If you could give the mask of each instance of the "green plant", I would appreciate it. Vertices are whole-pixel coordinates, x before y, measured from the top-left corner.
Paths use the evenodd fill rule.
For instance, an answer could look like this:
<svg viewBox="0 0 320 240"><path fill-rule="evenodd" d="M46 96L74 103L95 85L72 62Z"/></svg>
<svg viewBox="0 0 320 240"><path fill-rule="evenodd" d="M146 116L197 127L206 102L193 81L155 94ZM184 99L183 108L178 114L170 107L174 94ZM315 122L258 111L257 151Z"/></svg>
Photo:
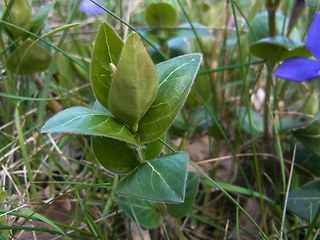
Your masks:
<svg viewBox="0 0 320 240"><path fill-rule="evenodd" d="M121 195L139 198L158 202L183 203L185 198L187 175L188 156L184 151L157 157L164 148L160 138L170 126L183 105L191 88L201 62L201 54L184 55L161 63L155 66L148 55L137 34L132 33L124 43L107 23L102 23L96 38L91 61L91 84L97 101L93 108L83 107L73 107L65 110L55 115L42 127L41 132L59 132L92 135L91 140L93 150L100 163L109 170L117 174L127 174L117 183L116 192Z"/></svg>

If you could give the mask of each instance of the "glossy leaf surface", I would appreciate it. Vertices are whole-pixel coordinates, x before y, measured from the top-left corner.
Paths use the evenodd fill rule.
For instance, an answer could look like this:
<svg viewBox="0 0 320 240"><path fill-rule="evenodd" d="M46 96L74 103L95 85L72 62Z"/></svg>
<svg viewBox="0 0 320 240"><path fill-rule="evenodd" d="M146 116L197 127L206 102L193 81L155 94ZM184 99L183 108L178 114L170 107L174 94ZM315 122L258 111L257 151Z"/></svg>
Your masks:
<svg viewBox="0 0 320 240"><path fill-rule="evenodd" d="M49 52L44 48L38 44L33 44L33 40L27 39L24 43L17 48L10 56L7 61L6 66L10 71L15 73L26 74L44 71L49 67L51 60L51 56Z"/></svg>
<svg viewBox="0 0 320 240"><path fill-rule="evenodd" d="M134 137L130 131L126 126L105 113L106 112L99 111L85 107L78 106L76 107L72 107L64 110L55 115L47 121L41 130L42 133L49 132L56 132L69 133L90 135L103 136L112 138L116 139L137 145L141 145Z"/></svg>
<svg viewBox="0 0 320 240"><path fill-rule="evenodd" d="M188 160L189 158L188 154L184 152L179 152L167 155L144 162L144 163L131 173L120 180L116 188L116 192L122 195L131 196L153 201L164 202L170 202L179 203L184 202L186 185Z"/></svg>
<svg viewBox="0 0 320 240"><path fill-rule="evenodd" d="M137 152L132 148L130 148L126 142L110 138L97 136L92 136L91 141L92 148L95 155L97 159L105 168L114 173L119 174L125 174L133 170L139 165L139 161L137 159Z"/></svg>
<svg viewBox="0 0 320 240"><path fill-rule="evenodd" d="M112 113L115 116L122 121L130 125L134 132L137 130L139 121L147 111L153 102L157 94L158 80L158 73L152 61L144 47L140 39L136 33L132 33L125 42L116 71L112 77L112 81L110 86L108 104L108 108Z"/></svg>
<svg viewBox="0 0 320 240"><path fill-rule="evenodd" d="M311 122L305 126L294 130L292 132L294 136L308 148L318 155L320 155L320 111Z"/></svg>
<svg viewBox="0 0 320 240"><path fill-rule="evenodd" d="M153 3L148 6L145 13L145 18L148 25L152 27L171 27L176 25L178 20L178 14L176 10L171 4L163 2L158 2L160 3Z"/></svg>
<svg viewBox="0 0 320 240"><path fill-rule="evenodd" d="M311 222L317 213L320 207L320 180L317 180L310 182L301 187L290 192L288 200L288 209L300 217L306 220ZM320 226L320 218L316 223L317 226Z"/></svg>
<svg viewBox="0 0 320 240"><path fill-rule="evenodd" d="M188 175L186 190L186 194L185 198L184 203L178 204L167 204L167 210L170 216L178 218L186 215L191 209L197 193L199 185L199 176L197 173L189 172Z"/></svg>
<svg viewBox="0 0 320 240"><path fill-rule="evenodd" d="M117 203L130 218L134 221L135 221L135 217L139 224L149 228L154 228L159 226L161 219L161 215L158 208L158 204L155 202L150 201L141 199L138 199L133 197L117 196L116 201Z"/></svg>
<svg viewBox="0 0 320 240"><path fill-rule="evenodd" d="M154 140L169 128L175 118L182 107L188 95L200 65L201 59L201 54L188 54L164 62L156 65L159 77L159 81L158 92L155 100L150 108L141 120L140 120L138 132L141 142L149 142Z"/></svg>
<svg viewBox="0 0 320 240"><path fill-rule="evenodd" d="M123 43L119 36L115 32L106 22L103 22L100 27L96 37L91 59L90 72L91 83L93 91L97 100L106 108L108 108L108 98L111 80L111 75L110 62L117 66L120 55L122 49Z"/></svg>

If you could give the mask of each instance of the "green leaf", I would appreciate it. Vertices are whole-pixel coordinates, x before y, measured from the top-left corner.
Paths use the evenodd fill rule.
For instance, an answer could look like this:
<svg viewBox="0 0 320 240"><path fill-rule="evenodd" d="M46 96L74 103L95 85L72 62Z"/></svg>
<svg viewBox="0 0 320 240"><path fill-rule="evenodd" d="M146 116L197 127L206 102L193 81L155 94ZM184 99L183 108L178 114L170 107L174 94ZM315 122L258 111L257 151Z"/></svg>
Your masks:
<svg viewBox="0 0 320 240"><path fill-rule="evenodd" d="M295 171L306 176L310 176L310 172L315 175L315 176L320 177L320 157L307 148L299 144L296 149L295 162L298 166L295 166ZM303 168L302 170L299 166L300 166L304 167ZM305 171L306 168L309 172Z"/></svg>
<svg viewBox="0 0 320 240"><path fill-rule="evenodd" d="M152 142L145 144L145 148L143 150L144 158L145 160L149 160L154 158L158 156L160 154L164 147L164 144L160 141L157 139ZM165 141L166 137L166 132L159 137L164 141Z"/></svg>
<svg viewBox="0 0 320 240"><path fill-rule="evenodd" d="M158 2L160 3L153 3L148 6L145 13L145 19L147 23L150 27L171 27L176 25L178 20L178 14L176 10L171 4L163 2Z"/></svg>
<svg viewBox="0 0 320 240"><path fill-rule="evenodd" d="M250 52L254 55L262 58L267 60L273 64L290 57L298 56L303 57L310 57L311 54L303 42L299 41L295 41L286 37L280 36L275 37L271 38L270 37L264 38L250 45Z"/></svg>
<svg viewBox="0 0 320 240"><path fill-rule="evenodd" d="M125 174L133 170L139 165L139 161L137 159L138 153L125 142L110 138L97 136L92 136L91 141L92 148L95 155L97 159L105 168L114 173L119 174Z"/></svg>
<svg viewBox="0 0 320 240"><path fill-rule="evenodd" d="M288 200L288 206L287 204L288 209L294 213L298 216L306 220L311 222L317 213L319 209L320 205L320 180L317 180L310 182L301 187L290 192ZM316 223L317 226L320 226L320 218Z"/></svg>
<svg viewBox="0 0 320 240"><path fill-rule="evenodd" d="M318 112L314 119L308 124L306 126L293 130L292 132L295 137L308 148L318 155L320 155L320 112Z"/></svg>
<svg viewBox="0 0 320 240"><path fill-rule="evenodd" d="M149 228L155 228L159 226L161 221L161 215L158 208L158 204L155 202L150 201L141 199L139 199L132 197L117 196L116 200L117 204L121 207L126 214L135 221L135 219L137 220L139 224Z"/></svg>
<svg viewBox="0 0 320 240"><path fill-rule="evenodd" d="M132 130L136 132L139 121L145 114L153 102L157 94L158 74L156 69L152 61L144 47L140 39L136 33L132 33L127 39L123 48L117 68L113 76L109 91L108 108L117 118L131 126Z"/></svg>
<svg viewBox="0 0 320 240"><path fill-rule="evenodd" d="M254 137L255 136L259 136L263 135L264 131L264 127L263 123L264 121L261 115L253 110L250 110L251 116L252 127ZM239 107L236 109L236 113L238 121L242 129L246 132L250 134L251 132L249 120L249 116L246 107Z"/></svg>
<svg viewBox="0 0 320 240"><path fill-rule="evenodd" d="M109 92L111 81L111 75L110 62L117 66L120 55L122 49L123 43L119 36L116 33L113 28L109 26L106 22L103 22L100 27L96 37L91 59L90 72L91 83L93 91L97 100L106 108L108 108L108 100Z"/></svg>
<svg viewBox="0 0 320 240"><path fill-rule="evenodd" d="M32 25L30 31L36 34L38 34L41 28L46 20L48 16L49 12L53 6L55 4L51 3L49 3L45 5L40 9L35 12L32 17Z"/></svg>
<svg viewBox="0 0 320 240"><path fill-rule="evenodd" d="M155 100L150 108L142 119L140 120L138 132L141 142L149 142L154 140L168 129L181 109L188 95L200 65L202 56L196 53L197 54L190 54L181 56L164 62L157 65L156 66L159 78L159 83L158 92Z"/></svg>
<svg viewBox="0 0 320 240"><path fill-rule="evenodd" d="M250 45L264 38L265 38L269 37L268 22L268 13L266 12L262 12L264 13L257 14L254 18L250 24L250 26L249 31L247 35L247 39L249 44ZM288 22L284 15L280 14L281 13L276 13L276 35L282 35L286 33L284 32L283 34L283 24L286 24L285 29L287 29L287 26ZM301 40L300 37L298 30L294 28L290 36L291 40Z"/></svg>
<svg viewBox="0 0 320 240"><path fill-rule="evenodd" d="M6 11L9 11L8 15L5 11L4 16L6 16L4 20L8 21L10 23L22 28L26 30L30 30L32 21L31 8L27 0L11 0L9 1L14 1L10 9L6 9ZM18 29L12 26L5 26L8 30L14 37L15 38L26 36L28 33L24 31ZM8 5L10 4L8 1Z"/></svg>
<svg viewBox="0 0 320 240"><path fill-rule="evenodd" d="M199 185L199 175L195 173L189 172L188 175L186 190L186 194L185 198L184 203L178 204L167 204L167 210L169 215L173 217L178 218L187 215L187 214L191 209L197 193Z"/></svg>
<svg viewBox="0 0 320 240"><path fill-rule="evenodd" d="M137 145L138 146L142 146L134 137L128 128L123 124L112 117L106 114L105 112L92 109L86 107L76 106L64 110L55 115L47 121L41 130L42 133L49 132L55 132L68 133L101 136L109 137Z"/></svg>
<svg viewBox="0 0 320 240"><path fill-rule="evenodd" d="M49 52L44 48L38 44L34 44L33 40L28 39L18 47L9 57L6 63L8 70L14 73L27 74L44 71L49 67L51 60L51 56Z"/></svg>
<svg viewBox="0 0 320 240"><path fill-rule="evenodd" d="M176 153L167 155L147 161L141 165L133 172L121 179L116 187L116 193L127 196L131 196L153 201L162 202L169 202L180 203L184 201L187 176L187 170L189 155L184 152L176 152Z"/></svg>

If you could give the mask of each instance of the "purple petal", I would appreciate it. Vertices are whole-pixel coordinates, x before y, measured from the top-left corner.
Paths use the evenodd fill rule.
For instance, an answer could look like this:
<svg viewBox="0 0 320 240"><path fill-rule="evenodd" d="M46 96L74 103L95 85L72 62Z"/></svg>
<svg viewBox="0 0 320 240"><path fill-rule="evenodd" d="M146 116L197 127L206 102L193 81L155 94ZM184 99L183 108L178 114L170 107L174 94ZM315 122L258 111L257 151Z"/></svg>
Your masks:
<svg viewBox="0 0 320 240"><path fill-rule="evenodd" d="M314 18L310 27L307 35L306 42L307 47L314 57L319 61L320 61L320 47L319 43L320 39L320 12L316 13L318 14L315 14Z"/></svg>
<svg viewBox="0 0 320 240"><path fill-rule="evenodd" d="M87 15L100 14L104 12L104 9L100 8L100 7L89 0L83 0L80 5L79 7L81 11ZM97 0L95 1L100 4L101 4L101 1Z"/></svg>
<svg viewBox="0 0 320 240"><path fill-rule="evenodd" d="M286 60L280 65L277 67L273 74L274 76L288 80L292 81L301 82L314 79L320 79L320 63L316 61L305 58L299 57L294 57Z"/></svg>

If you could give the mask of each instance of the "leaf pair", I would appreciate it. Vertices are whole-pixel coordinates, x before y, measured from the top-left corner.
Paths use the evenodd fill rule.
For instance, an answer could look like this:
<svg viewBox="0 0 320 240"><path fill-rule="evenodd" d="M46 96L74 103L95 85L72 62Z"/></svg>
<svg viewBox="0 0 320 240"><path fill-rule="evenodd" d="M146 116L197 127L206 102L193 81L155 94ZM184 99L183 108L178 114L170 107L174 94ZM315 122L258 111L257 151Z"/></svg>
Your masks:
<svg viewBox="0 0 320 240"><path fill-rule="evenodd" d="M118 119L130 126L134 133L137 131L139 121L147 111L156 97L158 81L158 74L155 67L143 46L138 36L134 33L129 36L125 44L122 41L112 28L106 23L102 23L96 38L92 56L91 69L91 81L94 92L97 99L105 108L110 110ZM113 74L110 64L117 66Z"/></svg>
<svg viewBox="0 0 320 240"><path fill-rule="evenodd" d="M123 47L119 62L115 73L111 76L112 80L110 86L108 100L108 108L116 117L130 126L133 132L137 132L139 122L152 104L157 94L158 80L158 74L154 65L137 34L133 33L128 38Z"/></svg>

